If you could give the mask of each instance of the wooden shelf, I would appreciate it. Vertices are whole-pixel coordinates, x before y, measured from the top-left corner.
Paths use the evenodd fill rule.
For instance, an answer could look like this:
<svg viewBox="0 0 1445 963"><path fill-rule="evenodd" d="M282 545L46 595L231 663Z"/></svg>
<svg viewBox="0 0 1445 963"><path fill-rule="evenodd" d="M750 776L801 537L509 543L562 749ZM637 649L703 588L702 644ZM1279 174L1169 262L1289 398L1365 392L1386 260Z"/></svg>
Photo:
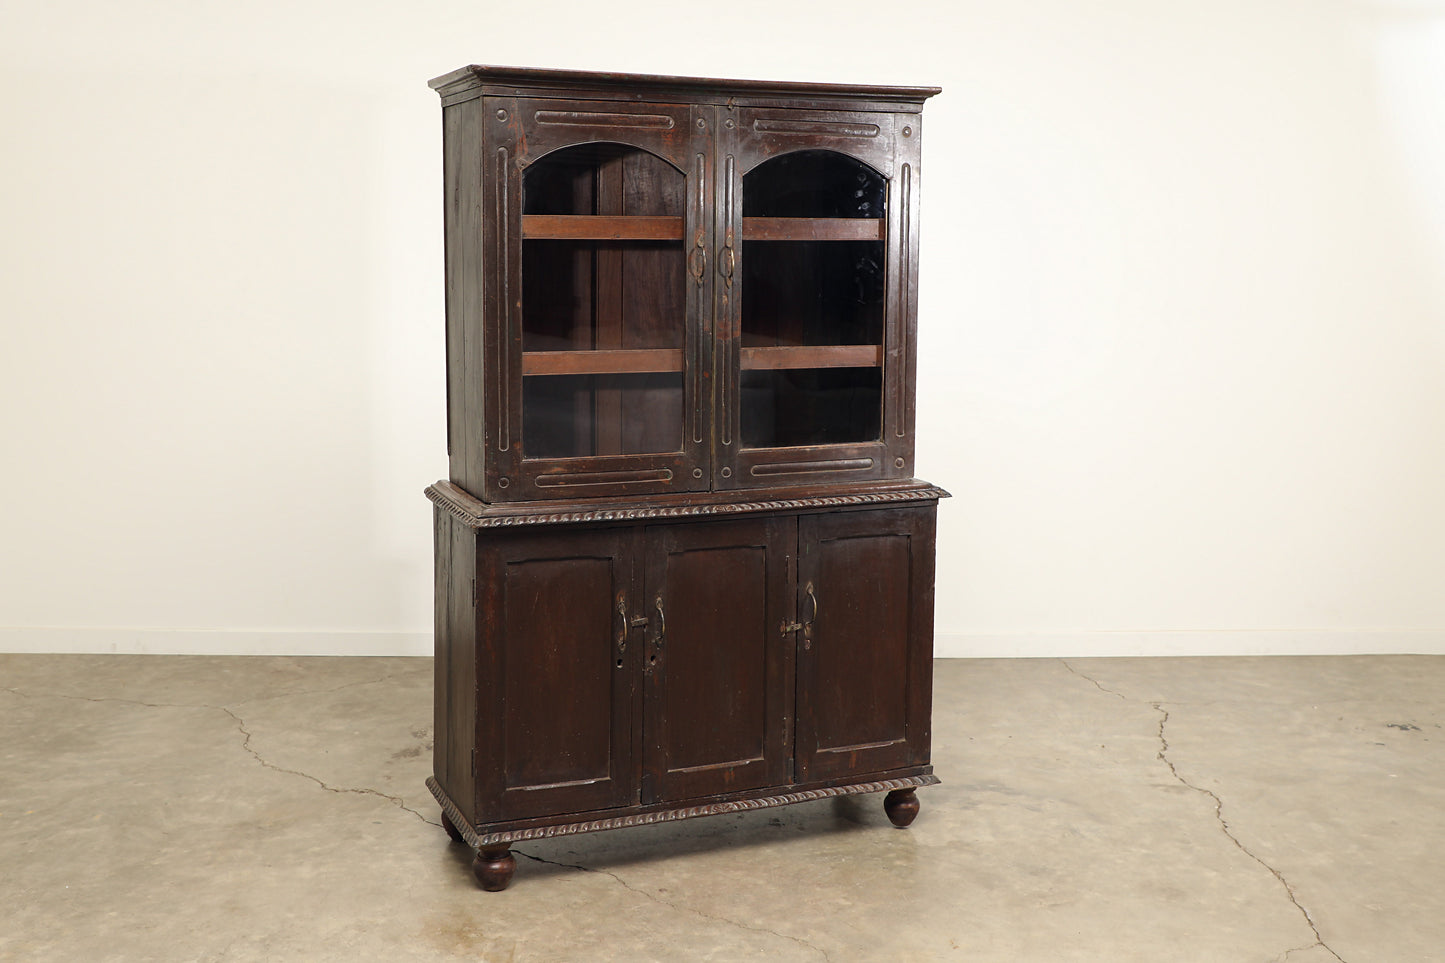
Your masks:
<svg viewBox="0 0 1445 963"><path fill-rule="evenodd" d="M881 218L837 218L743 217L743 240L770 241L879 241L886 239L886 221Z"/></svg>
<svg viewBox="0 0 1445 963"><path fill-rule="evenodd" d="M883 364L883 349L881 345L827 345L821 346L741 347L741 368L745 370L837 368L842 367L877 367Z"/></svg>
<svg viewBox="0 0 1445 963"><path fill-rule="evenodd" d="M524 239L631 240L660 240L681 241L684 236L684 219L679 216L615 216L593 215L524 215L522 219L522 235Z"/></svg>
<svg viewBox="0 0 1445 963"><path fill-rule="evenodd" d="M681 372L683 368L682 349L611 349L605 350L535 351L523 353L523 375L576 375Z"/></svg>

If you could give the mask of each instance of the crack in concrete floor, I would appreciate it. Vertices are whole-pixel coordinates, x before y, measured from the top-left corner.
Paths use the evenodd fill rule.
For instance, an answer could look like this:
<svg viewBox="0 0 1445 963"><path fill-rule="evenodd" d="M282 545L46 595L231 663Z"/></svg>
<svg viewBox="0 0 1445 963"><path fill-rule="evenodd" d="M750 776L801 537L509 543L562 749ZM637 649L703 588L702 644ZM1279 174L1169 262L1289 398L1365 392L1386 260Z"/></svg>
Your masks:
<svg viewBox="0 0 1445 963"><path fill-rule="evenodd" d="M1324 940L1314 920L1284 875L1248 848L1232 831L1223 813L1223 799L1213 791L1193 784L1184 777L1168 757L1169 744L1164 730L1170 716L1162 700L1136 704L1146 704L1160 715L1157 731L1160 748L1156 755L1180 784L1193 791L1210 798L1214 803L1214 815L1223 833L1240 851L1267 871L1280 883L1291 903L1299 912L1316 938L1315 943L1289 949L1278 959L1282 963L1293 953L1308 951L1318 946L1342 963L1347 963ZM1110 689L1078 670L1066 660L1060 660L1066 669L1081 679L1092 684L1102 692L1114 696L1127 703L1132 702L1123 693Z"/></svg>
<svg viewBox="0 0 1445 963"><path fill-rule="evenodd" d="M243 736L241 747L261 766L276 772L307 779L326 791L339 794L350 793L377 796L414 815L423 822L438 829L442 828L439 821L434 822L405 804L403 799L370 788L334 787L310 773L277 765L264 758L251 744L253 735L240 715L228 706L202 703L156 703L112 697L89 697L50 692L30 693L11 687L3 687L6 691L23 698L56 698L97 703L113 703L149 708L204 709L225 713ZM831 963L831 956L820 947L804 939L763 927L752 926L731 918L707 913L689 906L683 906L633 885L612 871L580 864L559 862L512 848L512 854L537 862L610 877L627 890L668 908L752 932L769 935L795 942L819 954L826 963ZM384 679L356 682L320 691L329 692L384 681ZM231 704L237 706L260 700L245 700ZM305 693L286 693L292 695Z"/></svg>
<svg viewBox="0 0 1445 963"><path fill-rule="evenodd" d="M770 929L748 925L732 918L706 913L689 906L681 906L645 890L637 888L612 871L584 865L550 860L512 848L511 853L540 863L608 876L615 880L626 889L659 904L678 911L691 913L699 917L731 925L747 931L775 936L795 942L820 954L827 963L831 963L831 956L820 947L806 940Z"/></svg>
<svg viewBox="0 0 1445 963"><path fill-rule="evenodd" d="M253 737L241 716L226 706L201 703L150 703L145 701L112 697L90 697L51 692L27 692L15 687L4 687L3 691L25 698L54 698L95 703L111 703L150 708L201 709L222 712L232 720L243 737L241 748L254 758L264 768L310 780L326 791L339 794L351 794L371 795L386 800L401 809L412 814L426 824L441 828L441 824L428 819L419 812L406 805L403 799L370 788L334 787L317 777L308 773L279 766L268 761L250 744ZM367 682L351 683L327 691L336 691L358 685L369 684L385 680L368 680ZM233 704L238 706L256 700L244 700Z"/></svg>

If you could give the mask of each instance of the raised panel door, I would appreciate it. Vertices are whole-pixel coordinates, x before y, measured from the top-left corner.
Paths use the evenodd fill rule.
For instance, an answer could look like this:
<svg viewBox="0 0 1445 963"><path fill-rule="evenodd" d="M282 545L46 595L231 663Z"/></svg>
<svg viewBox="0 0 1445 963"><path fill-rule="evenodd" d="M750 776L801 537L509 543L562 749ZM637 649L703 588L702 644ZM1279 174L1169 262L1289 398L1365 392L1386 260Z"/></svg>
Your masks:
<svg viewBox="0 0 1445 963"><path fill-rule="evenodd" d="M920 507L803 516L799 527L798 604L802 626L798 657L798 711L797 758L799 782L890 770L928 762L932 666L934 508Z"/></svg>
<svg viewBox="0 0 1445 963"><path fill-rule="evenodd" d="M478 575L481 609L486 614L477 694L480 810L489 818L511 818L609 808L635 803L639 797L634 762L635 732L639 719L636 648L628 644L632 633L626 617L635 585L636 529L484 538Z"/></svg>
<svg viewBox="0 0 1445 963"><path fill-rule="evenodd" d="M796 522L789 516L652 527L647 531L646 600L649 619L649 646L644 666L646 695L644 801L676 801L787 783L793 670L792 636L784 631L792 616L789 565Z"/></svg>

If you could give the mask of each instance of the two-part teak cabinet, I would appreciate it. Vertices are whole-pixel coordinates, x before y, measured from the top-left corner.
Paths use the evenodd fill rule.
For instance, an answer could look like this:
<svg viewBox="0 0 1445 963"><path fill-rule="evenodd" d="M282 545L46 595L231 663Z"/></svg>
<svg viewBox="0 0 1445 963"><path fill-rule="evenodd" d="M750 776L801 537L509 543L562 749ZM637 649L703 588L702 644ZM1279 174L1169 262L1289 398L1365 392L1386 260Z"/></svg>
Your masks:
<svg viewBox="0 0 1445 963"><path fill-rule="evenodd" d="M449 479L426 490L435 507L436 661L434 793L449 833L478 850L473 868L484 889L504 889L516 865L508 849L516 841L764 807L842 794L886 791L888 817L907 826L919 809L914 789L935 783L930 756L935 509L943 491L913 478L921 107L937 89L726 81L470 66L431 81L443 103Z"/></svg>

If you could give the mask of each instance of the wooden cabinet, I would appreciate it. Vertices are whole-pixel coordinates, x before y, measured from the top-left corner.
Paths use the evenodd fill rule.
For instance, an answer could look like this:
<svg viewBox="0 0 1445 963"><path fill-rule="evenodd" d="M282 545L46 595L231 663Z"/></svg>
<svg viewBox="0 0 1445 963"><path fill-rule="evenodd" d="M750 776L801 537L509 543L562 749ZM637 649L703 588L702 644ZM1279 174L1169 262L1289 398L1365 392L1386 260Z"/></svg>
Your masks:
<svg viewBox="0 0 1445 963"><path fill-rule="evenodd" d="M843 87L468 67L432 81L444 104L449 479L427 489L436 506L437 594L436 766L431 786L453 835L480 850L474 867L485 888L504 888L512 870L507 844L523 839L764 806L847 792L890 790L889 815L902 826L917 812L913 789L936 781L929 764L934 512L942 491L912 477L920 110L935 88Z"/></svg>

